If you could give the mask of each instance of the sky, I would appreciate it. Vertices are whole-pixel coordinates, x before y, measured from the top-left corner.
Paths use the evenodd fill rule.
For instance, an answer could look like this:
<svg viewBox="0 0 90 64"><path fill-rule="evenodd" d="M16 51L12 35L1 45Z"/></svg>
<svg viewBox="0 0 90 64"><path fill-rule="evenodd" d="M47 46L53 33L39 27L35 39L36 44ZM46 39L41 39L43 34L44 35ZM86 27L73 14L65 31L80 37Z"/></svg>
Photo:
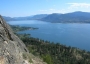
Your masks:
<svg viewBox="0 0 90 64"><path fill-rule="evenodd" d="M14 17L18 17L29 16L39 14L45 14L60 13L68 13L77 11L90 12L90 0L0 0L0 14L4 16Z"/></svg>

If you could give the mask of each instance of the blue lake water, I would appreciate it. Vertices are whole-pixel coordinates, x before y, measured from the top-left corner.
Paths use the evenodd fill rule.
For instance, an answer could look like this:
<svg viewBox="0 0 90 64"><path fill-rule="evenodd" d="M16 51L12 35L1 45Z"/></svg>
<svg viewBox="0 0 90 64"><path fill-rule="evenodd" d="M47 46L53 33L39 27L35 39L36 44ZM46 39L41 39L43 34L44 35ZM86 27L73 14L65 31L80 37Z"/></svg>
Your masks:
<svg viewBox="0 0 90 64"><path fill-rule="evenodd" d="M27 26L38 28L40 29L34 30L27 30L19 32L20 33L27 33L31 34L32 37L39 38L45 40L46 40L57 43L58 42L65 45L70 46L77 47L81 49L84 49L90 51L90 24L85 24L71 23L65 23L67 24L61 23L51 23L40 21L31 20L29 21L9 21L8 23L12 25L19 25L29 27Z"/></svg>

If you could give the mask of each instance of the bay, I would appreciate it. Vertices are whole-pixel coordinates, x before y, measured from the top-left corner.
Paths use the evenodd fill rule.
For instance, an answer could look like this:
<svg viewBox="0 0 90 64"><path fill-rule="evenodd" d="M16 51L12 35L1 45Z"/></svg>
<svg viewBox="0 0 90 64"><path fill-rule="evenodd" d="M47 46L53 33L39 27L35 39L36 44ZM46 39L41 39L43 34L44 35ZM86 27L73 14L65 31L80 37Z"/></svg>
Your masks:
<svg viewBox="0 0 90 64"><path fill-rule="evenodd" d="M32 30L28 30L17 32L20 33L24 33L31 34L32 37L38 38L52 42L56 43L59 42L61 44L69 46L76 47L82 49L86 49L84 50L90 51L90 24L86 24L72 23L51 23L40 21L32 20L28 20L30 21L9 21L8 23L12 25L18 25L22 26L31 27L39 28L40 29Z"/></svg>

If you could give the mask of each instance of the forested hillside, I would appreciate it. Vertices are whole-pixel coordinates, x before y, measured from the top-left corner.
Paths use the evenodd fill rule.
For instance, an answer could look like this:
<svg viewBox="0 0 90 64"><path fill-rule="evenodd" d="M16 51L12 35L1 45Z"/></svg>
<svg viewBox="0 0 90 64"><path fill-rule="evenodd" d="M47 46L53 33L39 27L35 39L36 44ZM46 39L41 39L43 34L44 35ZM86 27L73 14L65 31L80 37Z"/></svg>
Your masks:
<svg viewBox="0 0 90 64"><path fill-rule="evenodd" d="M29 34L17 34L22 41L24 42L28 49L30 53L32 53L37 56L41 57L43 60L49 64L90 64L90 52L84 51L86 50L81 50L77 48L69 46L70 47L68 47L64 45L59 44L61 43L56 43L56 44L53 42L46 41L36 38L31 37ZM17 28L18 30L18 27Z"/></svg>

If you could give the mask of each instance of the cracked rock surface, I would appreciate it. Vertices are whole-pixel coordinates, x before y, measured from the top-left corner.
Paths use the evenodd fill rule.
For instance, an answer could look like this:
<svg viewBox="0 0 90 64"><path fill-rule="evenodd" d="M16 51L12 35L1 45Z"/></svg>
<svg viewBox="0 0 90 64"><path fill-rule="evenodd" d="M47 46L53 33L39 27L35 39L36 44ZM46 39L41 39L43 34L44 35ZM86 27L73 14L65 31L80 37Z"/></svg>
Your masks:
<svg viewBox="0 0 90 64"><path fill-rule="evenodd" d="M26 61L23 57L23 53L28 53L28 50L27 49L21 40L15 35L14 34L12 30L9 25L5 22L3 18L0 16L0 64L29 64L28 62L26 63L24 62Z"/></svg>
<svg viewBox="0 0 90 64"><path fill-rule="evenodd" d="M10 27L4 20L1 15L0 18L0 64L48 64L42 61L44 60L42 60L38 57L37 57L30 53L29 52L23 42L15 35Z"/></svg>

